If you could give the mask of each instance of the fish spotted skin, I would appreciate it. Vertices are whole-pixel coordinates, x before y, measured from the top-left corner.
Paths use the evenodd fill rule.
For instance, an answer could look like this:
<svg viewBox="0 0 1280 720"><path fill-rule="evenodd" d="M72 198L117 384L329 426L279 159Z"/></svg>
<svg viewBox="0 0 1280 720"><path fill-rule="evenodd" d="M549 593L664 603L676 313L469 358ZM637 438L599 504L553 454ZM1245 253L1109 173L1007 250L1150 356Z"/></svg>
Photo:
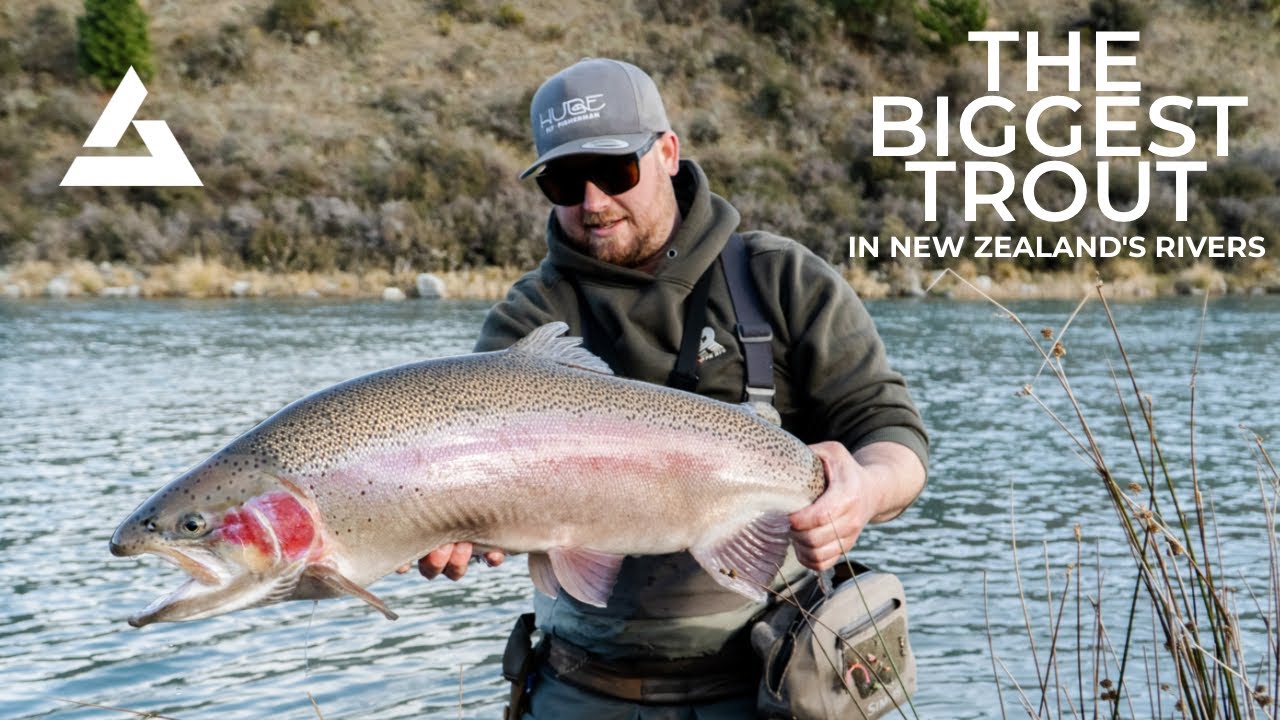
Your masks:
<svg viewBox="0 0 1280 720"><path fill-rule="evenodd" d="M428 360L362 376L295 401L161 489L121 524L110 543L114 555L158 554L186 569L194 580L133 618L134 624L203 617L270 602L354 594L392 615L364 586L446 542L465 541L511 553L531 552L531 568L549 553L548 571L533 573L541 591L554 593L558 585L581 599L603 605L611 585L610 558L691 550L718 581L753 597L761 591L748 583L767 583L786 548L784 516L812 502L826 486L821 462L801 441L743 408L681 391L612 376L602 362L563 336L564 324L551 323L504 351ZM746 567L745 579L726 571ZM586 568L603 562L602 573Z"/></svg>

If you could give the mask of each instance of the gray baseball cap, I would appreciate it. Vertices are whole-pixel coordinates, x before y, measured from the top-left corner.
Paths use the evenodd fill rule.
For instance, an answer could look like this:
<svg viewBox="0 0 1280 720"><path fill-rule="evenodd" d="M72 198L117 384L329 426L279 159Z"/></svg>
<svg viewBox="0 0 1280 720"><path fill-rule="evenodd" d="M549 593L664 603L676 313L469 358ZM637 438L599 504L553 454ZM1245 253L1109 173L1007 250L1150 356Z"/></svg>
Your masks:
<svg viewBox="0 0 1280 720"><path fill-rule="evenodd" d="M518 176L523 180L556 158L583 154L624 155L637 151L656 133L669 132L670 127L661 98L653 81L644 71L629 63L604 58L588 58L564 69L544 82L535 94L531 103L531 123L538 155L537 161Z"/></svg>

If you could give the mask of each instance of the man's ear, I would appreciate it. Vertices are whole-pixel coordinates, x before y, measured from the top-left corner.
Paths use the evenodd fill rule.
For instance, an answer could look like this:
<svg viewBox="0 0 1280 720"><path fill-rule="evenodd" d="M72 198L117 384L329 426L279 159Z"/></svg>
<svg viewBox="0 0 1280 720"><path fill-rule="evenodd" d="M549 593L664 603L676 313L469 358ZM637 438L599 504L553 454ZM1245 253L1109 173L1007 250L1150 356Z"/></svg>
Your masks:
<svg viewBox="0 0 1280 720"><path fill-rule="evenodd" d="M657 142L658 155L659 161L667 174L674 177L679 172L679 139L674 132L668 131L661 136Z"/></svg>

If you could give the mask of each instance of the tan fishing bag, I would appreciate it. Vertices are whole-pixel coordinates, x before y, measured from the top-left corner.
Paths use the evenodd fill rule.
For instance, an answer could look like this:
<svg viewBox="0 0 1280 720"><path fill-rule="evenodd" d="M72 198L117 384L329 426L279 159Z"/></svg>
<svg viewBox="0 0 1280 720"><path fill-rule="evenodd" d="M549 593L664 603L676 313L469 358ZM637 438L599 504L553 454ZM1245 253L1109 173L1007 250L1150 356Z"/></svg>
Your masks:
<svg viewBox="0 0 1280 720"><path fill-rule="evenodd" d="M783 600L752 627L752 645L764 663L757 704L760 718L798 720L854 719L911 716L906 700L916 689L916 663L909 644L905 595L901 582L892 574L872 570L856 563L843 562L834 570L795 590L797 601Z"/></svg>

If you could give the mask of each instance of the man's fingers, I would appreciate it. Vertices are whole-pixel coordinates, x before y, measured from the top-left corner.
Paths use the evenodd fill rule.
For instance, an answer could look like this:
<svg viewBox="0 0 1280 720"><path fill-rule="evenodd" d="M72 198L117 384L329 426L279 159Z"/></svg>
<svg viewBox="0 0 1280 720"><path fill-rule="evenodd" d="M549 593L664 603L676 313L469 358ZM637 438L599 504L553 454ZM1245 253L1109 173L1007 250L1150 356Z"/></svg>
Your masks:
<svg viewBox="0 0 1280 720"><path fill-rule="evenodd" d="M789 517L792 530L798 532L810 532L826 528L834 527L840 530L848 530L845 526L853 515L852 502L849 498L843 497L829 491L830 495L824 495L812 504L793 513Z"/></svg>
<svg viewBox="0 0 1280 720"><path fill-rule="evenodd" d="M802 565L816 571L821 572L833 566L845 556L856 537L847 541L843 539L816 546L795 545L796 556Z"/></svg>
<svg viewBox="0 0 1280 720"><path fill-rule="evenodd" d="M814 548L833 544L842 545L847 549L851 547L859 532L858 528L853 525L851 519L843 518L838 521L829 520L809 530L793 530L791 537L799 545Z"/></svg>
<svg viewBox="0 0 1280 720"><path fill-rule="evenodd" d="M814 553L797 551L797 558L802 565L816 572L822 572L834 566L842 556L838 553L826 553L822 552Z"/></svg>
<svg viewBox="0 0 1280 720"><path fill-rule="evenodd" d="M446 565L453 552L454 544L450 543L442 546L433 550L423 557L419 559L418 564L419 573L428 579L433 579L440 574Z"/></svg>
<svg viewBox="0 0 1280 720"><path fill-rule="evenodd" d="M827 506L832 503L827 503L821 499L789 515L792 531L805 532L814 530L829 524L831 517L835 514Z"/></svg>
<svg viewBox="0 0 1280 720"><path fill-rule="evenodd" d="M468 542L461 542L453 544L449 559L443 569L445 576L452 580L458 580L465 575L472 553L472 544Z"/></svg>
<svg viewBox="0 0 1280 720"><path fill-rule="evenodd" d="M459 542L442 545L418 560L417 565L420 573L427 579L433 579L442 573L450 579L457 580L464 576L474 551L472 543L466 542ZM501 565L506 555L501 551L491 549L478 558L491 566ZM410 566L399 567L396 572L407 572Z"/></svg>

